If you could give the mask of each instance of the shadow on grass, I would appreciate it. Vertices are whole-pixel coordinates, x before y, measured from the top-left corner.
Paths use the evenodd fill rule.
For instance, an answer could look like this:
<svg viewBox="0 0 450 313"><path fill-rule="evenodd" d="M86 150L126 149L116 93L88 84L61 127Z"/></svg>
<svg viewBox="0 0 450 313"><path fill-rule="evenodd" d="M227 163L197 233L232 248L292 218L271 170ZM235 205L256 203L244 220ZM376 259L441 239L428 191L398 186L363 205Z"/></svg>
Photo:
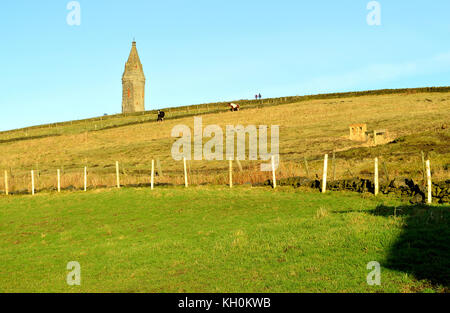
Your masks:
<svg viewBox="0 0 450 313"><path fill-rule="evenodd" d="M380 205L373 210L369 212L374 215L387 217L394 216L403 216L405 219L405 225L403 230L397 241L390 249L386 262L385 267L411 274L417 279L429 281L432 285L441 285L448 289L450 284L450 206L407 205L396 207L391 207Z"/></svg>

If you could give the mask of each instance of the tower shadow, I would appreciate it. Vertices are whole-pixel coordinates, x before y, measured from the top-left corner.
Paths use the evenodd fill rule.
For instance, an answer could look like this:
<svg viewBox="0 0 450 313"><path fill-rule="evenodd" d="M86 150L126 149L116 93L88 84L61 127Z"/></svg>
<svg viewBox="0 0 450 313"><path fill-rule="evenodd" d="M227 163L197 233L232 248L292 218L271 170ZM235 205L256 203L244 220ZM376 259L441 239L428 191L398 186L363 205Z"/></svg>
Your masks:
<svg viewBox="0 0 450 313"><path fill-rule="evenodd" d="M405 224L401 234L390 250L386 262L385 267L407 273L412 275L417 279L429 281L433 285L441 285L448 289L450 284L450 205L435 207L420 204L418 205L406 205L398 207L392 207L381 205L369 212L374 215L387 217L392 216L401 216L405 217Z"/></svg>

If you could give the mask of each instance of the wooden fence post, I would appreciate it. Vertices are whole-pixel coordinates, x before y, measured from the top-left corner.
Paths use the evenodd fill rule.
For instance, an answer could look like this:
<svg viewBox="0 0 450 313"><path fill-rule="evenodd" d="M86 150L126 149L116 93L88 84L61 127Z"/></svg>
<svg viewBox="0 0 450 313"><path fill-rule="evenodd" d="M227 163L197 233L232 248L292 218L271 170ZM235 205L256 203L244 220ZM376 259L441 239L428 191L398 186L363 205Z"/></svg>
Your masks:
<svg viewBox="0 0 450 313"><path fill-rule="evenodd" d="M119 163L120 162L116 161L116 180L117 188L118 188L122 187L120 185L120 178Z"/></svg>
<svg viewBox="0 0 450 313"><path fill-rule="evenodd" d="M229 162L229 185L231 189L233 184L232 173L232 164L233 160L230 159Z"/></svg>
<svg viewBox="0 0 450 313"><path fill-rule="evenodd" d="M308 178L310 177L309 169L307 159L305 155L304 157L304 161L306 173Z"/></svg>
<svg viewBox="0 0 450 313"><path fill-rule="evenodd" d="M156 160L156 167L158 174L160 177L164 175L163 174L160 160L158 157Z"/></svg>
<svg viewBox="0 0 450 313"><path fill-rule="evenodd" d="M9 195L8 177L8 174L6 169L4 172L5 189L5 194L8 195Z"/></svg>
<svg viewBox="0 0 450 313"><path fill-rule="evenodd" d="M34 170L31 170L31 175L32 191L32 195L36 194L35 193L35 187L34 174Z"/></svg>
<svg viewBox="0 0 450 313"><path fill-rule="evenodd" d="M155 163L153 159L152 160L151 178L151 190L155 189L154 188L154 167Z"/></svg>
<svg viewBox="0 0 450 313"><path fill-rule="evenodd" d="M186 160L187 167L188 177L192 176L191 175L191 160Z"/></svg>
<svg viewBox="0 0 450 313"><path fill-rule="evenodd" d="M426 172L425 159L423 150L421 151L422 163L422 168L423 180L425 184L426 178Z"/></svg>
<svg viewBox="0 0 450 313"><path fill-rule="evenodd" d="M241 164L239 160L239 159L236 158L236 162L238 166L240 172L243 172L243 169Z"/></svg>
<svg viewBox="0 0 450 313"><path fill-rule="evenodd" d="M385 162L383 161L382 163L384 172L386 177L386 181L388 185L390 182L389 173Z"/></svg>
<svg viewBox="0 0 450 313"><path fill-rule="evenodd" d="M337 180L336 179L336 171L335 156L335 151L333 151L332 162L332 167L333 177L333 181Z"/></svg>
<svg viewBox="0 0 450 313"><path fill-rule="evenodd" d="M427 203L430 204L432 203L432 190L431 173L430 164L430 160L427 160L426 163L427 180L428 190Z"/></svg>
<svg viewBox="0 0 450 313"><path fill-rule="evenodd" d="M86 193L87 189L87 168L85 165L84 170L84 190Z"/></svg>
<svg viewBox="0 0 450 313"><path fill-rule="evenodd" d="M327 176L327 168L328 158L328 154L325 154L324 159L323 177L322 188L322 193L324 193L326 192Z"/></svg>
<svg viewBox="0 0 450 313"><path fill-rule="evenodd" d="M277 186L276 182L275 167L275 162L274 158L275 158L272 154L271 160L272 158L272 166L273 186L274 190Z"/></svg>
<svg viewBox="0 0 450 313"><path fill-rule="evenodd" d="M374 165L374 181L375 187L374 192L375 196L377 196L379 192L379 188L378 171L378 158L375 158Z"/></svg>
<svg viewBox="0 0 450 313"><path fill-rule="evenodd" d="M188 183L187 170L186 162L186 158L184 156L183 160L184 166L184 171L185 183L185 187L188 187Z"/></svg>
<svg viewBox="0 0 450 313"><path fill-rule="evenodd" d="M61 184L60 173L60 169L57 169L57 188L58 194L61 190Z"/></svg>
<svg viewBox="0 0 450 313"><path fill-rule="evenodd" d="M375 130L373 132L374 141L374 145L377 145L377 140L376 136L377 134Z"/></svg>

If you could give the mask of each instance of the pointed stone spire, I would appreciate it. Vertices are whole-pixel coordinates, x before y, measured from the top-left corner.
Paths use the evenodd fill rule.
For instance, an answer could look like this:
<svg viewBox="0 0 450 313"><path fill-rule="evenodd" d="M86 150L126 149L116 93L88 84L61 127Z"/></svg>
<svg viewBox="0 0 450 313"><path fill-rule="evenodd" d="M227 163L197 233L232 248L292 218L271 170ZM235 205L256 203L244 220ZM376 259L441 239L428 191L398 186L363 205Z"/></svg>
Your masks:
<svg viewBox="0 0 450 313"><path fill-rule="evenodd" d="M122 113L129 113L136 112L145 111L145 77L136 46L136 42L133 40L131 51L128 59L126 63L124 72L122 78L123 92L122 109Z"/></svg>

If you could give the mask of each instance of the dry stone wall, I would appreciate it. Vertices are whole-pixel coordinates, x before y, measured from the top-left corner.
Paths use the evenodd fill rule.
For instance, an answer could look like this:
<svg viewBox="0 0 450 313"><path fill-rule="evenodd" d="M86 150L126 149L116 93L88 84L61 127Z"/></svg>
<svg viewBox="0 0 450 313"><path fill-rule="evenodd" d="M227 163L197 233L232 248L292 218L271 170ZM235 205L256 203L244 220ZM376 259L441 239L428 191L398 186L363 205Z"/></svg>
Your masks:
<svg viewBox="0 0 450 313"><path fill-rule="evenodd" d="M380 193L394 195L409 201L412 203L425 203L427 191L427 187L421 182L416 182L411 179L405 178L396 178L388 183L380 184ZM373 193L375 188L373 180L359 178L347 179L327 182L327 190L338 191L352 191L362 193ZM450 179L442 182L436 182L432 183L432 192L433 202L436 203L445 204L450 203ZM277 185L282 186L292 186L296 188L301 187L307 187L320 190L322 185L322 180L313 180L303 177L292 177L277 181ZM272 185L272 181L268 180L263 185Z"/></svg>

